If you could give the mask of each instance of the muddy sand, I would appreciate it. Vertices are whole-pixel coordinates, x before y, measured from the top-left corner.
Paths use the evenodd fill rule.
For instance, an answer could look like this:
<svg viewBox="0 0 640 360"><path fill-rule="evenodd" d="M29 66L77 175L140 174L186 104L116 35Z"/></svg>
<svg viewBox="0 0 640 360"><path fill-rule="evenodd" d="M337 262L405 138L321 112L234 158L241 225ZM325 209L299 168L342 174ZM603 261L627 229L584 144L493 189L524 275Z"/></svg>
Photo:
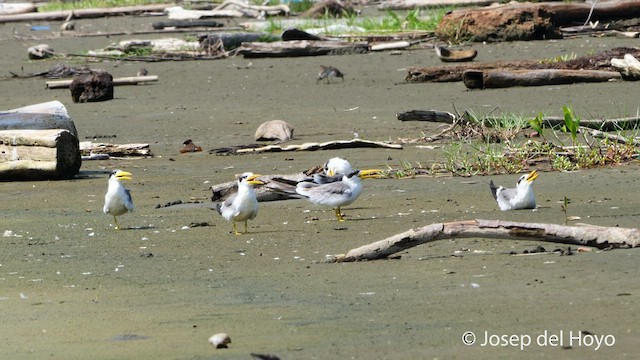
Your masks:
<svg viewBox="0 0 640 360"><path fill-rule="evenodd" d="M559 116L563 105L571 105L582 118L611 118L635 115L638 108L637 83L623 82L469 91L460 83L404 84L407 67L440 64L432 50L354 55L252 60L249 69L237 69L250 61L239 57L222 60L148 63L106 61L87 65L109 71L114 77L133 76L141 66L160 78L156 84L117 87L114 101L74 105L67 90L47 90L41 78L0 81L3 110L58 99L66 105L83 141L107 135L98 142L150 143L154 158L84 162L78 178L70 181L1 182L0 257L1 359L160 359L251 358L250 353L274 354L283 359L638 358L639 252L635 249L521 256L508 256L541 246L550 251L562 246L534 241L471 239L433 242L401 253L401 259L329 265L325 257L414 228L437 222L479 218L563 224L560 200L570 198L569 215L580 216L579 222L607 226L638 227L640 216L640 167L638 163L592 170L542 173L535 185L539 207L536 211L500 212L490 196L488 181L512 186L519 175L366 180L362 197L344 209L348 222L336 223L332 211L300 200L262 203L258 217L250 223L250 235L233 236L230 225L212 210L210 185L230 181L238 172L294 173L323 163L328 157L343 156L359 168L397 166L403 161L427 165L445 158L444 142L431 149L406 144L402 150L358 149L216 157L205 150L253 142L254 129L265 120L282 119L295 125L296 143L359 138L392 141L436 133L439 125L397 121L396 112L418 109L493 111L533 116L539 112ZM43 37L51 33L30 30L28 23L0 25L1 72L31 73L53 67L62 60L26 61L26 47L45 42L62 54L97 49L128 36L40 39L13 36ZM637 39L579 37L557 41L475 44L479 61L559 57L566 54L585 55L619 46L637 46ZM122 232L113 229L111 218L101 213L108 172L117 167L131 172L135 212L121 217ZM87 31L148 28L152 19L122 18L78 20L78 28ZM344 81L316 85L319 65L333 65L346 73ZM227 332L233 340L228 349L214 350L206 339L218 332ZM180 155L178 150L184 140L191 139L206 151ZM200 199L203 203L186 206L156 207L171 201ZM68 65L83 65L83 59L72 59ZM210 226L188 227L205 221Z"/></svg>

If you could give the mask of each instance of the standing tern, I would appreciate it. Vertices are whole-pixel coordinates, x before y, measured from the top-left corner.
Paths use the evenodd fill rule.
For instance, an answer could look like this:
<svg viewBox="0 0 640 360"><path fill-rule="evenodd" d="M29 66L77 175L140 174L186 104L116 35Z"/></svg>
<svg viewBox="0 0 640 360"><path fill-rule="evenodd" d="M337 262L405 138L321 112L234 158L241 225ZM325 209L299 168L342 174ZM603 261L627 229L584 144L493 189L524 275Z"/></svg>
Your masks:
<svg viewBox="0 0 640 360"><path fill-rule="evenodd" d="M261 185L264 183L255 179L262 175L245 172L238 177L238 192L230 196L222 203L216 203L216 210L228 221L232 221L234 234L237 235L243 234L237 231L236 222L244 222L245 233L248 233L248 228L247 221L255 218L258 211L258 202L252 185Z"/></svg>
<svg viewBox="0 0 640 360"><path fill-rule="evenodd" d="M134 209L133 201L129 190L124 187L122 181L132 179L132 174L118 169L111 172L109 177L108 188L105 198L105 203L103 209L103 213L113 215L115 224L115 230L120 229L117 219L117 217L128 212L132 212Z"/></svg>
<svg viewBox="0 0 640 360"><path fill-rule="evenodd" d="M304 198L318 205L326 205L330 206L334 209L337 220L341 222L345 220L341 212L341 207L351 204L358 198L362 191L361 179L366 178L379 176L377 170L355 170L347 174L342 175L341 180L322 183L308 181L304 181L297 184L295 191Z"/></svg>
<svg viewBox="0 0 640 360"><path fill-rule="evenodd" d="M502 211L526 209L533 209L536 207L534 191L533 190L533 182L538 176L538 172L535 170L520 177L515 188L505 188L501 186L496 187L492 180L490 184L491 193Z"/></svg>

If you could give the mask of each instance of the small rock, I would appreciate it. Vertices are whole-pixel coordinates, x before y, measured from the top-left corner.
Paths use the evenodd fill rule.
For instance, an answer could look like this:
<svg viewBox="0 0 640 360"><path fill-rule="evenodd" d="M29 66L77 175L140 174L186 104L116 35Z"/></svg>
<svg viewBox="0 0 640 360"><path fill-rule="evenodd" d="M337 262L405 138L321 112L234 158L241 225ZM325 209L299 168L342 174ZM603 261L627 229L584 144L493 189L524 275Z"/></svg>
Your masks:
<svg viewBox="0 0 640 360"><path fill-rule="evenodd" d="M281 142L285 142L293 139L294 127L286 121L280 120L271 120L261 124L256 131L255 136L255 141L262 141L277 140Z"/></svg>
<svg viewBox="0 0 640 360"><path fill-rule="evenodd" d="M219 333L212 335L208 340L208 342L212 344L216 349L221 348L227 348L229 343L231 343L231 340L229 336L225 333Z"/></svg>

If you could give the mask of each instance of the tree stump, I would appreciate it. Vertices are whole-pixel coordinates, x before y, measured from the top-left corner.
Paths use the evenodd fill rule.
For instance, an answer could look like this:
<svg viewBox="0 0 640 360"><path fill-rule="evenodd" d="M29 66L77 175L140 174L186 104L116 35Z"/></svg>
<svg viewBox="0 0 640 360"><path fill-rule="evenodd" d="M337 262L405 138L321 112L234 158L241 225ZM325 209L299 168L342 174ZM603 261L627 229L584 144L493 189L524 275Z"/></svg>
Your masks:
<svg viewBox="0 0 640 360"><path fill-rule="evenodd" d="M113 99L114 93L113 76L106 72L96 72L88 74L82 75L75 78L70 85L69 88L71 92L72 99L74 103L97 102L109 100Z"/></svg>

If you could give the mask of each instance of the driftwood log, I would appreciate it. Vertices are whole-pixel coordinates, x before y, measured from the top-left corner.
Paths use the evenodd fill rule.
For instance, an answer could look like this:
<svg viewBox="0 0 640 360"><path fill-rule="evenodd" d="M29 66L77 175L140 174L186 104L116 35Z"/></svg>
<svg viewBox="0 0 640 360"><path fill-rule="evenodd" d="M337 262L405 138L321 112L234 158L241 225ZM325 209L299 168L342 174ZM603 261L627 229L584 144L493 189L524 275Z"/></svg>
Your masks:
<svg viewBox="0 0 640 360"><path fill-rule="evenodd" d="M0 130L37 129L66 129L72 134L77 137L77 131L74 123L70 117L64 105L58 101L52 101L41 103L5 111L0 111Z"/></svg>
<svg viewBox="0 0 640 360"><path fill-rule="evenodd" d="M247 58L284 57L313 56L325 55L354 54L365 53L369 51L368 42L326 41L303 41L280 41L267 43L259 42L242 43L241 47L237 49L237 52Z"/></svg>
<svg viewBox="0 0 640 360"><path fill-rule="evenodd" d="M550 69L528 70L497 70L466 70L463 74L462 78L463 82L467 88L472 89L502 88L518 86L537 86L567 84L594 82L604 82L622 79L621 73L614 71L590 70L570 70Z"/></svg>
<svg viewBox="0 0 640 360"><path fill-rule="evenodd" d="M9 15L0 16L0 23L29 21L46 20L64 20L72 18L94 18L103 17L111 15L133 15L148 12L155 12L162 11L166 8L173 5L167 4L154 4L152 5L146 5L125 7L105 8L83 9L66 10L62 11L43 12Z"/></svg>
<svg viewBox="0 0 640 360"><path fill-rule="evenodd" d="M0 130L0 180L32 180L55 179L67 179L72 178L78 173L81 166L81 159L79 155L78 138L66 129L57 129L35 130L29 129L27 130Z"/></svg>
<svg viewBox="0 0 640 360"><path fill-rule="evenodd" d="M80 142L79 148L82 155L88 159L102 159L112 157L152 157L154 156L150 149L150 145L145 143L135 144L119 144L97 143L86 141L84 142ZM108 155L108 157L102 156L95 157L98 155Z"/></svg>
<svg viewBox="0 0 640 360"><path fill-rule="evenodd" d="M532 240L565 244L589 246L602 249L607 248L623 248L636 247L640 245L640 229L636 228L603 227L597 226L565 226L553 224L513 222L496 220L478 220L461 221L446 223L437 223L404 232L382 240L351 250L345 254L336 255L333 261L342 262L382 259L415 246L434 241L448 239L473 238L484 238L518 240Z"/></svg>
<svg viewBox="0 0 640 360"><path fill-rule="evenodd" d="M113 86L130 85L136 85L150 82L154 82L158 81L158 75L148 75L146 76L125 77L117 78L113 79ZM55 80L51 81L47 81L45 84L46 88L51 89L57 89L68 88L74 80Z"/></svg>
<svg viewBox="0 0 640 360"><path fill-rule="evenodd" d="M497 2L494 0L389 0L387 1L382 1L377 7L381 10L408 10L420 8L443 7L447 7L484 6Z"/></svg>
<svg viewBox="0 0 640 360"><path fill-rule="evenodd" d="M338 140L321 143L308 143L282 146L280 145L271 145L263 146L259 144L255 146L244 146L225 148L210 150L210 153L225 154L242 154L251 153L274 152L297 151L309 151L326 150L350 148L377 148L402 149L402 145L398 144L393 144L385 142L357 139L351 140Z"/></svg>
<svg viewBox="0 0 640 360"><path fill-rule="evenodd" d="M508 41L519 40L538 40L562 37L557 28L564 25L581 24L589 19L594 22L598 21L602 22L619 19L630 19L640 17L640 0L635 0L600 2L594 4L582 3L549 2L543 3L516 3L472 9L461 9L445 14L438 26L436 33L443 39L447 40L496 41L504 40Z"/></svg>
<svg viewBox="0 0 640 360"><path fill-rule="evenodd" d="M446 82L461 81L464 72L468 70L479 70L500 69L509 70L526 69L530 70L541 69L587 70L617 71L611 64L612 58L621 58L628 54L637 58L640 57L640 48L618 47L589 56L580 57L572 60L564 61L546 61L543 59L534 60L502 61L478 63L469 63L421 68L411 67L407 69L408 73L405 80L409 82Z"/></svg>

